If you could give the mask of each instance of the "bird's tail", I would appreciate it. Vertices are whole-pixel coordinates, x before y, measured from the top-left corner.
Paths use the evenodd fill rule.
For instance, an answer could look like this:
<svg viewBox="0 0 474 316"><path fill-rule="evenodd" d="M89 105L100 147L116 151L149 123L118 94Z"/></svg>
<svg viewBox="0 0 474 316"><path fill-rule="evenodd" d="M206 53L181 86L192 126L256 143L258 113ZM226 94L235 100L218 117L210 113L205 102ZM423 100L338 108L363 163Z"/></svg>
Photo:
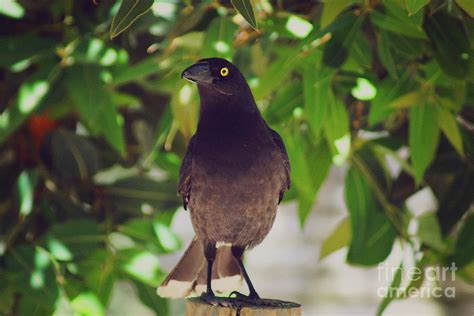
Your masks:
<svg viewBox="0 0 474 316"><path fill-rule="evenodd" d="M160 297L182 298L192 294L200 294L206 290L207 276L207 262L205 258L202 243L196 236L184 253L181 259L158 288L157 293ZM216 254L216 258L213 265L212 278L212 289L218 293L227 293L236 290L240 290L243 284L243 280L242 273L236 260L232 255L230 246L225 245L218 248Z"/></svg>

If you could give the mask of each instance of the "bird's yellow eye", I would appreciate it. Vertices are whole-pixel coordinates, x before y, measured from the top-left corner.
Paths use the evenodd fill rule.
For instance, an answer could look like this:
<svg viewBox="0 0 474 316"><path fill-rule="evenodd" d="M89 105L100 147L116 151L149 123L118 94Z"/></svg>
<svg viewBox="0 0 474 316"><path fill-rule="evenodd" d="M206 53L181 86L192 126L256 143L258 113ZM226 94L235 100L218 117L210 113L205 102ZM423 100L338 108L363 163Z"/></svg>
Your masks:
<svg viewBox="0 0 474 316"><path fill-rule="evenodd" d="M221 68L220 72L221 76L226 77L229 73L229 69L226 67L222 67L224 68Z"/></svg>

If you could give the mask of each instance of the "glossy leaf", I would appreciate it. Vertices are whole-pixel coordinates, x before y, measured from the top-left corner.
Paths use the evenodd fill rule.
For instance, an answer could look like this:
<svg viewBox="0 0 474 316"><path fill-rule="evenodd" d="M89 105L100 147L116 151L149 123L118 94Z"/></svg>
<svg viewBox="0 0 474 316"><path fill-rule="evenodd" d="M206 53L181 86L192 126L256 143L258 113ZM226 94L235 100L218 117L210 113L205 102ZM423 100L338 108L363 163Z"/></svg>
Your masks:
<svg viewBox="0 0 474 316"><path fill-rule="evenodd" d="M330 151L325 141L320 141L316 146L305 144L303 136L296 133L287 132L282 134L286 145L292 168L292 186L297 192L299 202L298 211L301 226L303 227L306 220L310 213L320 187L325 179L331 165L331 158Z"/></svg>
<svg viewBox="0 0 474 316"><path fill-rule="evenodd" d="M409 15L411 15L415 14L427 4L428 4L430 0L406 0L406 5Z"/></svg>
<svg viewBox="0 0 474 316"><path fill-rule="evenodd" d="M349 117L345 105L334 96L330 94L328 99L329 103L328 111L326 114L326 119L323 126L325 135L333 156L333 162L338 165L341 165L348 158L351 146L350 144L349 125Z"/></svg>
<svg viewBox="0 0 474 316"><path fill-rule="evenodd" d="M112 39L117 36L128 28L133 24L136 19L143 15L150 9L153 4L154 0L121 0L120 8L114 17L111 26L110 32L110 36Z"/></svg>
<svg viewBox="0 0 474 316"><path fill-rule="evenodd" d="M155 286L160 283L161 275L160 266L159 261L157 256L150 252L136 249L124 249L119 252L118 256L120 260L120 268L123 272L128 274L135 279L149 286Z"/></svg>
<svg viewBox="0 0 474 316"><path fill-rule="evenodd" d="M409 70L405 70L404 74L403 74L399 80L393 80L389 78L385 79L382 83L377 86L377 94L375 98L371 102L371 106L368 119L371 126L387 118L394 111L394 107L390 106L391 102L398 98L402 95L408 92L412 88L414 84L411 78L411 74Z"/></svg>
<svg viewBox="0 0 474 316"><path fill-rule="evenodd" d="M455 254L453 259L456 263L457 267L461 268L466 265L472 263L474 260L474 240L473 236L474 226L474 217L471 213L463 222L462 226L457 238L455 246Z"/></svg>
<svg viewBox="0 0 474 316"><path fill-rule="evenodd" d="M89 254L86 259L79 263L79 272L85 276L85 282L89 290L91 290L103 306L107 306L109 302L117 275L116 274L117 255L108 250L104 249L97 249Z"/></svg>
<svg viewBox="0 0 474 316"><path fill-rule="evenodd" d="M101 316L105 315L105 308L101 303L97 296L90 292L83 292L76 297L71 301L71 305L76 315L92 315Z"/></svg>
<svg viewBox="0 0 474 316"><path fill-rule="evenodd" d="M402 95L398 97L394 100L389 103L389 107L396 109L403 109L420 104L423 102L424 95L419 91L413 91Z"/></svg>
<svg viewBox="0 0 474 316"><path fill-rule="evenodd" d="M316 63L310 63L303 69L303 80L304 100L304 104L307 118L311 131L316 135L320 132L326 119L331 105L329 97L331 92L331 79L334 74L334 72L326 68L325 70L318 67Z"/></svg>
<svg viewBox="0 0 474 316"><path fill-rule="evenodd" d="M242 16L249 24L253 29L257 29L258 27L253 7L252 2L251 0L231 0L231 2L234 7Z"/></svg>
<svg viewBox="0 0 474 316"><path fill-rule="evenodd" d="M439 251L443 251L445 249L445 245L443 240L439 223L436 216L436 213L432 212L428 212L423 214L417 218L418 226L417 235L423 243Z"/></svg>
<svg viewBox="0 0 474 316"><path fill-rule="evenodd" d="M376 314L377 316L381 316L391 301L397 298L394 294L399 288L401 284L403 276L403 261L395 271L395 274L392 274L392 281L390 285L387 289L387 294L382 301L378 307Z"/></svg>
<svg viewBox="0 0 474 316"><path fill-rule="evenodd" d="M13 106L0 113L0 144L12 133L36 110L41 106L42 102L47 96L59 75L59 70L49 63L45 63L42 67L21 84L18 91L18 94L14 100Z"/></svg>
<svg viewBox="0 0 474 316"><path fill-rule="evenodd" d="M474 3L471 2L473 1L467 0L455 0L456 3L466 12L472 17L474 17Z"/></svg>
<svg viewBox="0 0 474 316"><path fill-rule="evenodd" d="M351 224L352 238L347 257L347 261L352 264L369 265L374 265L384 260L390 252L395 238L395 232L389 220L384 213L381 207L375 198L371 189L363 173L355 167L351 167L346 175L345 184L345 199L349 212Z"/></svg>
<svg viewBox="0 0 474 316"><path fill-rule="evenodd" d="M396 66L395 60L391 50L391 45L390 40L386 32L380 32L379 48L378 53L379 51L379 56L382 62L386 68L391 77L397 80L399 76L397 71Z"/></svg>
<svg viewBox="0 0 474 316"><path fill-rule="evenodd" d="M90 180L95 173L99 168L100 164L97 149L89 140L63 128L59 128L48 135L43 149L44 157L49 161L53 174L60 176L65 182L84 181Z"/></svg>
<svg viewBox="0 0 474 316"><path fill-rule="evenodd" d="M136 214L143 214L143 212L151 212L159 210L167 210L172 209L181 204L176 194L176 182L159 182L143 176L135 176L133 177L125 178L117 181L112 184L105 187L104 192L106 199L115 206L118 211Z"/></svg>
<svg viewBox="0 0 474 316"><path fill-rule="evenodd" d="M45 251L37 247L22 245L15 248L7 254L3 270L8 271L7 274L11 276L17 275L13 285L17 293L21 293L24 297L18 309L18 313L25 315L51 315L54 309L54 305L59 295L59 288L56 282L56 276L49 257Z"/></svg>
<svg viewBox="0 0 474 316"><path fill-rule="evenodd" d="M209 27L204 38L202 56L213 56L225 58L231 61L232 57L232 44L235 33L238 27L228 19L223 17L214 20Z"/></svg>
<svg viewBox="0 0 474 316"><path fill-rule="evenodd" d="M145 305L151 309L158 315L170 315L169 303L167 299L164 299L156 295L156 286L150 286L138 281L133 281L134 284L137 290L140 301Z"/></svg>
<svg viewBox="0 0 474 316"><path fill-rule="evenodd" d="M30 35L7 37L0 37L0 47L3 47L0 51L0 66L13 66L14 64L50 53L52 54L54 50L55 42L49 38L35 36L30 34Z"/></svg>
<svg viewBox="0 0 474 316"><path fill-rule="evenodd" d="M329 236L325 239L321 246L319 257L319 261L323 259L334 252L344 247L349 246L351 239L351 224L349 218L346 218L339 222L339 223Z"/></svg>
<svg viewBox="0 0 474 316"><path fill-rule="evenodd" d="M24 217L30 214L33 206L33 202L34 186L35 184L32 177L27 171L23 171L18 178L17 185L20 201L20 214Z"/></svg>
<svg viewBox="0 0 474 316"><path fill-rule="evenodd" d="M413 166L415 170L415 180L418 185L423 178L425 172L435 155L439 140L439 130L437 122L436 109L427 103L423 103L410 109L409 143L410 144L411 158Z"/></svg>
<svg viewBox="0 0 474 316"><path fill-rule="evenodd" d="M274 124L278 124L292 117L295 109L303 105L303 99L302 86L300 82L294 82L278 90L274 99L270 103L263 113L266 120L270 125Z"/></svg>
<svg viewBox="0 0 474 316"><path fill-rule="evenodd" d="M94 65L78 65L69 68L66 74L66 85L72 99L79 109L82 118L93 132L103 135L112 147L117 150L120 154L124 154L125 150L124 135L122 127L122 122L116 109L112 103L110 95L106 88L104 83L101 78L102 73L100 68Z"/></svg>
<svg viewBox="0 0 474 316"><path fill-rule="evenodd" d="M157 219L153 224L153 228L157 238L160 245L164 250L165 252L169 252L176 251L180 249L182 245L180 240L175 233L171 230L169 226Z"/></svg>
<svg viewBox="0 0 474 316"><path fill-rule="evenodd" d="M449 111L441 106L436 107L437 122L439 127L459 154L460 156L464 156L464 151L462 139L460 130L458 124L454 115Z"/></svg>
<svg viewBox="0 0 474 316"><path fill-rule="evenodd" d="M49 231L46 237L46 244L48 248L52 253L57 254L54 248L56 246L50 240L54 240L71 253L74 258L80 257L89 254L90 250L98 247L100 243L104 241L104 235L101 234L99 229L97 223L89 219L70 219L68 221L54 225ZM63 257L58 257L58 259L67 259Z"/></svg>
<svg viewBox="0 0 474 316"><path fill-rule="evenodd" d="M335 18L338 14L342 12L349 4L353 3L353 0L343 0L337 1L326 0L324 3L323 11L321 15L321 28L323 28L330 24Z"/></svg>
<svg viewBox="0 0 474 316"><path fill-rule="evenodd" d="M382 13L379 11L372 11L370 15L371 21L377 26L382 29L406 36L411 38L426 39L427 37L422 28L421 25L423 19L423 15L421 11L416 14L409 16L406 10L398 5L395 0L386 0L384 3L386 12Z"/></svg>
<svg viewBox="0 0 474 316"><path fill-rule="evenodd" d="M445 73L456 78L463 79L468 75L469 69L469 64L473 57L469 45L469 41L463 25L459 20L443 11L440 11L433 15L427 17L424 22L424 27L433 44L434 51L434 55L438 63Z"/></svg>

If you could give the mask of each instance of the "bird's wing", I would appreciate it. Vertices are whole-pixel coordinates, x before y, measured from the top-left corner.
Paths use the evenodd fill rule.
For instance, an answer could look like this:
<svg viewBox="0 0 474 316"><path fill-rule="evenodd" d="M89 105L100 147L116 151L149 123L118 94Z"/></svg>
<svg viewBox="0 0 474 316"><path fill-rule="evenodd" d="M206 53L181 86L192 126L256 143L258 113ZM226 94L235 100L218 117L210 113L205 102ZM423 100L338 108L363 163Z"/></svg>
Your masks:
<svg viewBox="0 0 474 316"><path fill-rule="evenodd" d="M283 197L284 191L289 189L290 187L290 175L291 171L290 164L287 152L283 141L280 135L275 131L269 127L268 126L268 130L269 130L274 142L278 147L282 155L284 161L284 165L286 173L286 180L285 185L280 192L279 201L278 203L280 203Z"/></svg>
<svg viewBox="0 0 474 316"><path fill-rule="evenodd" d="M184 209L187 209L187 205L189 201L191 190L191 172L192 160L194 141L194 136L190 139L187 150L181 165L180 170L178 190L178 193L182 196L183 204Z"/></svg>

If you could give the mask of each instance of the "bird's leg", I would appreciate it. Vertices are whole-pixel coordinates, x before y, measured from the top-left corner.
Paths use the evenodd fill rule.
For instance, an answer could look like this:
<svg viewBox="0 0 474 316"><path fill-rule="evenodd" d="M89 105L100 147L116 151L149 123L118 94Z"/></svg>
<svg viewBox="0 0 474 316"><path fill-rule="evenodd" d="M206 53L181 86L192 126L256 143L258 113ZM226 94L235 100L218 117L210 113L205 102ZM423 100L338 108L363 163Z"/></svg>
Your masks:
<svg viewBox="0 0 474 316"><path fill-rule="evenodd" d="M255 289L245 268L242 259L244 248L232 246L231 250L234 257L237 261L249 289L249 294L248 296L236 291L232 292L229 296L235 296L235 298L247 301L254 304L259 303L261 300Z"/></svg>
<svg viewBox="0 0 474 316"><path fill-rule="evenodd" d="M216 255L216 248L214 243L209 242L205 245L204 249L204 253L207 260L207 287L206 292L201 293L201 299L205 300L207 302L216 298L216 297L212 289L211 282L212 284L212 268Z"/></svg>
<svg viewBox="0 0 474 316"><path fill-rule="evenodd" d="M233 299L226 297L219 297L215 295L212 289L212 268L216 255L216 247L215 243L209 242L205 244L204 250L205 256L207 260L207 287L206 292L203 292L200 297L201 300L211 305L218 306L223 306L235 308L240 308L238 303Z"/></svg>

